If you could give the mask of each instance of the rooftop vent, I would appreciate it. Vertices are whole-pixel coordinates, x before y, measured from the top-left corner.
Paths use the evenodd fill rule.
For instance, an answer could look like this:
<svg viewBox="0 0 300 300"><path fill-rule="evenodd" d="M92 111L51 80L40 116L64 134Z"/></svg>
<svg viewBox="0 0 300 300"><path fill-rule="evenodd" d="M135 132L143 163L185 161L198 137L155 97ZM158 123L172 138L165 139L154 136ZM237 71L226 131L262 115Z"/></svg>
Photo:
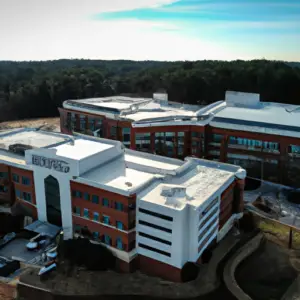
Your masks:
<svg viewBox="0 0 300 300"><path fill-rule="evenodd" d="M132 183L130 182L125 182L125 185L129 187L132 187Z"/></svg>
<svg viewBox="0 0 300 300"><path fill-rule="evenodd" d="M169 197L184 198L186 197L186 189L187 188L178 186L173 187L167 186L163 186L161 190L161 195L165 197Z"/></svg>
<svg viewBox="0 0 300 300"><path fill-rule="evenodd" d="M14 153L17 154L24 156L25 156L25 151L28 150L35 148L29 145L21 144L13 144L9 146L9 151Z"/></svg>

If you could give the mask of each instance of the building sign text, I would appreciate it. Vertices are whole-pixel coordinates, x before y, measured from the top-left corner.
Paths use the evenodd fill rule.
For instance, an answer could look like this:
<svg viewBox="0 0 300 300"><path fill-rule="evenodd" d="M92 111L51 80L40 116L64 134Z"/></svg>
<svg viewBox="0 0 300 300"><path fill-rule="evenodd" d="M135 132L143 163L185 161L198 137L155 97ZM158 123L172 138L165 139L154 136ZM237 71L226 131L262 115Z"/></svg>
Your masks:
<svg viewBox="0 0 300 300"><path fill-rule="evenodd" d="M69 173L70 169L70 168L67 163L61 160L53 159L35 155L33 155L32 158L32 164L38 166L46 168L55 170L56 171L65 173Z"/></svg>

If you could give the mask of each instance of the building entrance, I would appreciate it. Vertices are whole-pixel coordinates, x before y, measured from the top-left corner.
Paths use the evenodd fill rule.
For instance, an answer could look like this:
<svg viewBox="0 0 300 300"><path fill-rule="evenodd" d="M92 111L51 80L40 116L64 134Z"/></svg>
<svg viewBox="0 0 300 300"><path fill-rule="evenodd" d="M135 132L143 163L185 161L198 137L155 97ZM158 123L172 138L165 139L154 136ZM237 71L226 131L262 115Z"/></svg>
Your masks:
<svg viewBox="0 0 300 300"><path fill-rule="evenodd" d="M59 181L51 175L46 178L44 183L45 185L45 193L47 212L47 219L49 223L59 226L62 226L61 210L60 193Z"/></svg>

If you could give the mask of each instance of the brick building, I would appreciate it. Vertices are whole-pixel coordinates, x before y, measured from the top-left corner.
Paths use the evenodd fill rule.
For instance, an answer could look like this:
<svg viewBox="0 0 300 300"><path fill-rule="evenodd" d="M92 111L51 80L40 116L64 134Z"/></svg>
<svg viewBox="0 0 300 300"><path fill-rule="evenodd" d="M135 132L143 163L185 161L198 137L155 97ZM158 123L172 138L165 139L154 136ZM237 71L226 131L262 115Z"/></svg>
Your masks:
<svg viewBox="0 0 300 300"><path fill-rule="evenodd" d="M192 156L240 165L247 170L248 176L293 186L300 188L300 124L299 119L300 107L286 104L261 102L258 94L227 92L225 101L220 101L204 107L169 102L166 94L154 94L153 98L146 99L138 98L118 97L100 98L80 100L68 100L63 103L63 108L59 108L61 120L61 132L70 134L77 132L121 141L126 147L136 150L182 159L187 156Z"/></svg>
<svg viewBox="0 0 300 300"><path fill-rule="evenodd" d="M239 167L195 158L186 158L184 161L126 149L121 142L80 135L72 136L29 129L22 129L0 134L0 161L3 191L0 195L0 199L13 204L20 203L28 208L28 213L39 220L62 226L65 240L83 235L88 237L95 243L101 243L110 249L117 258L117 268L125 273L138 268L147 273L176 281L181 280L181 270L185 263L201 261L201 255L209 246L223 238L233 225L243 215L243 195L245 171Z"/></svg>

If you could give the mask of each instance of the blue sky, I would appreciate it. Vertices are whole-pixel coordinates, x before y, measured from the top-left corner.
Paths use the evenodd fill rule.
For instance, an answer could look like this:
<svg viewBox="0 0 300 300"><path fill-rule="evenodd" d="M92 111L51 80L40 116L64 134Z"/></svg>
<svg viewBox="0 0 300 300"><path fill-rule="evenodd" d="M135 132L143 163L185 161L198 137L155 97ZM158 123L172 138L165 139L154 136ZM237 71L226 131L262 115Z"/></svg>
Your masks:
<svg viewBox="0 0 300 300"><path fill-rule="evenodd" d="M0 6L0 38L9 42L7 49L0 49L0 59L48 59L64 57L111 59L123 58L128 59L188 60L203 59L241 59L264 58L300 61L300 0L247 0L243 1L233 0L183 0L179 1L165 0L60 0L52 0L51 4L36 0L26 0L23 8L17 0L2 0ZM1 24L1 20L7 21L14 18L14 25ZM19 12L14 8L18 2Z"/></svg>

